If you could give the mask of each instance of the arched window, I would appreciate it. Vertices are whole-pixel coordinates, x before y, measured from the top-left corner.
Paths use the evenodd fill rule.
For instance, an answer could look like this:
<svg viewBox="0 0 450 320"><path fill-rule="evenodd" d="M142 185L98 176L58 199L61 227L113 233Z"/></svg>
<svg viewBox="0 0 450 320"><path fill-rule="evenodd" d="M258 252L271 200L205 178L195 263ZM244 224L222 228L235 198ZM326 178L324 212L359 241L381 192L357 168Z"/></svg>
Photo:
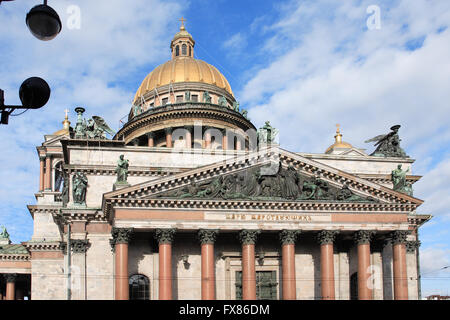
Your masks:
<svg viewBox="0 0 450 320"><path fill-rule="evenodd" d="M189 56L192 57L191 46L189 46Z"/></svg>
<svg viewBox="0 0 450 320"><path fill-rule="evenodd" d="M62 160L55 165L55 171L54 180L55 178L54 187L54 191L59 192L61 192L64 178L62 166Z"/></svg>
<svg viewBox="0 0 450 320"><path fill-rule="evenodd" d="M132 275L129 279L129 299L132 300L149 300L150 298L149 291L150 293L149 286L149 279L145 275L137 274L136 275Z"/></svg>
<svg viewBox="0 0 450 320"><path fill-rule="evenodd" d="M176 52L175 53L176 56L179 56L179 46L177 45L175 49Z"/></svg>
<svg viewBox="0 0 450 320"><path fill-rule="evenodd" d="M186 44L182 44L182 55L186 56L187 54L187 48Z"/></svg>

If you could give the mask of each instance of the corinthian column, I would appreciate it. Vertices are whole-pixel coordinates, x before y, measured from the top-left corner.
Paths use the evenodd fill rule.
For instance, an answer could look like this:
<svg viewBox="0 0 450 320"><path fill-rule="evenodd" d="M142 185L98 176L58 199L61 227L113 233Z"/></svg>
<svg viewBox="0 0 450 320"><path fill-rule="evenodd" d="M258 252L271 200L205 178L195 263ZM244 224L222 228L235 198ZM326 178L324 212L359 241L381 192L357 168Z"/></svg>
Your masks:
<svg viewBox="0 0 450 320"><path fill-rule="evenodd" d="M177 229L155 229L155 238L158 242L159 246L159 300L172 300L172 243Z"/></svg>
<svg viewBox="0 0 450 320"><path fill-rule="evenodd" d="M172 143L172 128L167 128L165 129L166 137L166 147L168 148L172 148L173 144Z"/></svg>
<svg viewBox="0 0 450 320"><path fill-rule="evenodd" d="M154 132L150 132L147 134L148 138L148 147L154 147Z"/></svg>
<svg viewBox="0 0 450 320"><path fill-rule="evenodd" d="M258 234L262 231L258 230L242 230L239 234L239 238L242 244L242 296L243 300L256 300L256 281L255 258L255 245Z"/></svg>
<svg viewBox="0 0 450 320"><path fill-rule="evenodd" d="M51 156L47 156L46 158L45 169L45 173L44 188L45 190L49 190L51 191L52 186L51 179L52 181L51 169L51 165L52 161L51 160Z"/></svg>
<svg viewBox="0 0 450 320"><path fill-rule="evenodd" d="M282 296L283 300L296 300L296 285L295 262L295 244L298 234L300 234L300 230L282 230L279 235L282 247Z"/></svg>
<svg viewBox="0 0 450 320"><path fill-rule="evenodd" d="M369 279L371 275L369 267L370 267L370 241L374 234L374 231L361 230L354 233L354 239L357 245L358 261L358 300L372 300L372 289L369 285Z"/></svg>
<svg viewBox="0 0 450 320"><path fill-rule="evenodd" d="M398 230L391 233L392 240L393 252L393 267L394 289L394 300L408 300L408 283L407 278L406 255L406 246L408 231L402 231Z"/></svg>
<svg viewBox="0 0 450 320"><path fill-rule="evenodd" d="M39 187L39 191L44 191L44 179L45 173L44 171L45 157L39 157L40 159L40 170Z"/></svg>
<svg viewBox="0 0 450 320"><path fill-rule="evenodd" d="M218 231L219 230L207 230L201 229L198 231L198 235L201 245L201 288L202 300L215 300L215 276L214 253L214 244Z"/></svg>
<svg viewBox="0 0 450 320"><path fill-rule="evenodd" d="M321 294L323 300L335 300L335 290L334 267L334 253L333 244L338 231L332 230L324 230L318 233L317 238L320 245L321 257L320 266L321 264Z"/></svg>
<svg viewBox="0 0 450 320"><path fill-rule="evenodd" d="M4 277L6 281L6 297L5 295L6 300L15 300L15 283L17 278L17 274L13 273L11 274L4 274Z"/></svg>
<svg viewBox="0 0 450 320"><path fill-rule="evenodd" d="M115 252L115 300L129 300L129 290L128 267L128 245L132 235L132 228L115 228L115 226L112 230L112 236L113 238L111 242Z"/></svg>

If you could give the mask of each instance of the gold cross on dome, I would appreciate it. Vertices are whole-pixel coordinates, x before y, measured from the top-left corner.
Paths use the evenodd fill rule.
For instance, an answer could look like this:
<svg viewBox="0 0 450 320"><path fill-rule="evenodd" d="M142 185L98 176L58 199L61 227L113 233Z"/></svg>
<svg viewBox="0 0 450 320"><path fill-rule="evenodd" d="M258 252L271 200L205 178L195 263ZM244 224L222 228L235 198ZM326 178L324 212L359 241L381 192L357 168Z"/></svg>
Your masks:
<svg viewBox="0 0 450 320"><path fill-rule="evenodd" d="M181 28L184 28L184 22L187 20L182 17L182 18L178 20L181 21Z"/></svg>
<svg viewBox="0 0 450 320"><path fill-rule="evenodd" d="M336 124L337 129L336 132L339 133L340 131L340 124Z"/></svg>
<svg viewBox="0 0 450 320"><path fill-rule="evenodd" d="M64 111L65 111L65 116L67 119L68 115L69 109L68 111L67 107Z"/></svg>

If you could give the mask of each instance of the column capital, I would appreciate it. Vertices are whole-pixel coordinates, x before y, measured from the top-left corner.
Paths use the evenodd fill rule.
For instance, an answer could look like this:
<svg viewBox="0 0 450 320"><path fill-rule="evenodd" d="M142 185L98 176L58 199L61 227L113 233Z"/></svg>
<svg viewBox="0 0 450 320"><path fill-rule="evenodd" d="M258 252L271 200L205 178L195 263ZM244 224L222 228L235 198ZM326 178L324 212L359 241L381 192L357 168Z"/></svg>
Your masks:
<svg viewBox="0 0 450 320"><path fill-rule="evenodd" d="M153 138L155 134L153 131L152 132L148 132L147 135L148 137Z"/></svg>
<svg viewBox="0 0 450 320"><path fill-rule="evenodd" d="M255 244L257 239L257 237L261 232L261 230L241 230L238 235L238 237L242 245L246 245Z"/></svg>
<svg viewBox="0 0 450 320"><path fill-rule="evenodd" d="M406 241L406 249L407 253L414 253L416 249L418 249L420 247L421 243L419 240L415 240L411 241Z"/></svg>
<svg viewBox="0 0 450 320"><path fill-rule="evenodd" d="M113 251L114 251L115 245L118 244L126 244L130 241L132 236L133 228L119 228L113 227L111 232L113 239L110 239L110 243Z"/></svg>
<svg viewBox="0 0 450 320"><path fill-rule="evenodd" d="M354 240L357 245L364 244L369 244L372 238L375 234L375 231L369 230L359 230L354 233Z"/></svg>
<svg viewBox="0 0 450 320"><path fill-rule="evenodd" d="M297 237L301 232L301 230L288 230L284 229L279 232L279 235L280 241L282 245L295 244Z"/></svg>
<svg viewBox="0 0 450 320"><path fill-rule="evenodd" d="M90 245L88 239L72 239L70 242L72 252L75 253L86 253L86 252Z"/></svg>
<svg viewBox="0 0 450 320"><path fill-rule="evenodd" d="M39 159L41 162L45 161L46 157L45 155L41 155L40 154Z"/></svg>
<svg viewBox="0 0 450 320"><path fill-rule="evenodd" d="M338 230L323 230L317 233L317 240L320 245L333 244L336 236L339 232Z"/></svg>
<svg viewBox="0 0 450 320"><path fill-rule="evenodd" d="M176 233L176 229L172 228L168 229L156 229L155 232L154 236L155 238L158 242L158 244L170 244L173 242L175 233Z"/></svg>
<svg viewBox="0 0 450 320"><path fill-rule="evenodd" d="M15 273L10 273L6 274L3 274L3 276L7 283L15 282L17 278L17 274Z"/></svg>
<svg viewBox="0 0 450 320"><path fill-rule="evenodd" d="M410 232L406 230L397 230L395 231L394 231L390 234L392 243L393 245L400 244L406 244L407 240L407 236Z"/></svg>
<svg viewBox="0 0 450 320"><path fill-rule="evenodd" d="M216 229L212 230L204 229L200 229L198 232L198 237L201 244L214 244L214 243L216 240L217 235L219 231L219 230Z"/></svg>
<svg viewBox="0 0 450 320"><path fill-rule="evenodd" d="M173 128L172 127L168 127L164 129L166 134L171 134L173 130Z"/></svg>

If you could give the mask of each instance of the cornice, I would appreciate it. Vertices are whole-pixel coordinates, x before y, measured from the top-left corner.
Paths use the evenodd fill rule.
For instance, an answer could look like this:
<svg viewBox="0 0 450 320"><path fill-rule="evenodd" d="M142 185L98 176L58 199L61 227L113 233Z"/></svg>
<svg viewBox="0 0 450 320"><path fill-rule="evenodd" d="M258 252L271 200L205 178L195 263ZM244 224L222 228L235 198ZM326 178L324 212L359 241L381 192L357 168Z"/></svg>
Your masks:
<svg viewBox="0 0 450 320"><path fill-rule="evenodd" d="M31 254L4 254L0 253L0 261L30 261L31 256L29 255Z"/></svg>
<svg viewBox="0 0 450 320"><path fill-rule="evenodd" d="M65 243L61 241L57 241L47 242L44 241L40 242L34 241L30 241L28 242L24 242L23 244L29 252L44 251L62 251L64 247Z"/></svg>
<svg viewBox="0 0 450 320"><path fill-rule="evenodd" d="M129 140L127 137L133 132L141 128L150 126L162 122L173 119L187 118L191 118L195 120L208 119L215 119L224 121L244 130L251 128L256 130L253 124L239 113L229 108L209 103L199 102L185 102L179 103L170 104L153 108L145 112L134 118L123 126L116 134L113 139L117 140L121 137L125 137L125 141Z"/></svg>

